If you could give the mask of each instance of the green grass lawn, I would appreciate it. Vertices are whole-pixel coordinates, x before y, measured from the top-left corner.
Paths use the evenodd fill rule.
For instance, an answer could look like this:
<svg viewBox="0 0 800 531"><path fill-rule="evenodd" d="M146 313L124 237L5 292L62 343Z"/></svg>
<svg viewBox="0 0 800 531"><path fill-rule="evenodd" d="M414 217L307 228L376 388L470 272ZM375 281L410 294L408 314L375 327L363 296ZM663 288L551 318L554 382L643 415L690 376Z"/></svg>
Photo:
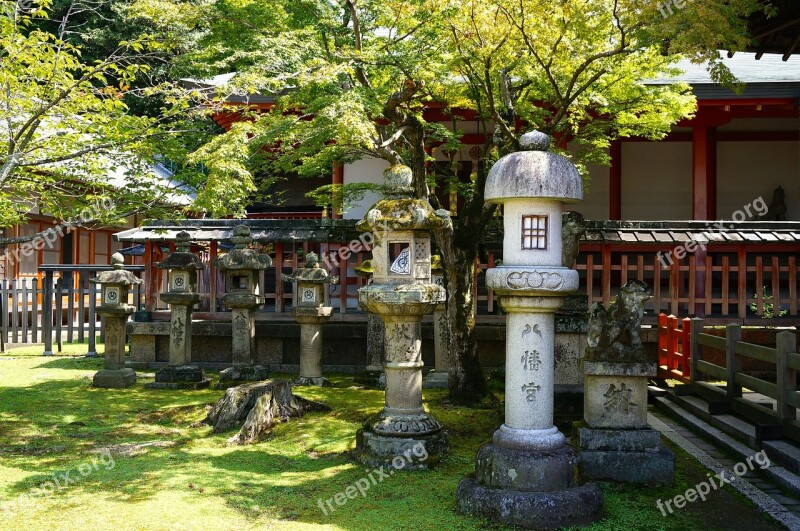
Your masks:
<svg viewBox="0 0 800 531"><path fill-rule="evenodd" d="M362 389L348 376L332 375L332 388L297 388L296 394L331 405L331 413L314 413L278 426L258 444L242 447L228 447L225 440L235 432L214 435L209 427L196 425L223 392L145 390L140 384L127 390L93 389L90 379L103 360L82 358L86 345L67 345L63 356L44 358L40 346L13 350L0 357L0 529L30 530L75 529L141 529L186 530L305 529L319 527L334 529L497 529L494 524L457 513L455 498L457 482L472 470L477 447L488 439L503 417L499 409L470 409L450 406L445 391L425 391L426 407L450 430L451 451L435 471L399 472L326 515L317 502L331 498L366 475L367 469L348 460L356 431L367 416L383 407L383 391ZM678 449L678 484L669 487L641 488L604 484L607 518L590 529L778 529L733 491L720 491L666 518L656 509L655 500L674 497L705 478L705 471ZM55 490L52 494L30 498L26 495L43 488ZM54 476L67 485L60 489L53 487ZM158 443L131 449L130 444Z"/></svg>

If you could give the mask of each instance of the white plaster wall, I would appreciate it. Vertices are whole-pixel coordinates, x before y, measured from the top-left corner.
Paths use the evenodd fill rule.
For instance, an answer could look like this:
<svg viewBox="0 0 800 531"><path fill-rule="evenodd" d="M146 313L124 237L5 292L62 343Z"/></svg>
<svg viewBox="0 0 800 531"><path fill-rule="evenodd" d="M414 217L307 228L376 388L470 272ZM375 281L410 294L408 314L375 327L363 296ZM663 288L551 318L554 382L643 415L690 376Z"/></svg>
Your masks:
<svg viewBox="0 0 800 531"><path fill-rule="evenodd" d="M787 220L800 220L800 142L719 142L718 147L718 185L717 208L718 218L729 220L733 212L751 204L761 196L768 206L772 201L773 192L780 184L786 192ZM750 211L754 213L758 210L754 207Z"/></svg>
<svg viewBox="0 0 800 531"><path fill-rule="evenodd" d="M584 178L584 199L578 203L565 205L564 211L579 211L587 220L604 220L609 218L609 183L610 169L606 166L591 165L587 167L589 171L588 180Z"/></svg>
<svg viewBox="0 0 800 531"><path fill-rule="evenodd" d="M691 199L692 171L692 147L690 142L622 142L622 219L627 220L684 220L691 219L692 209Z"/></svg>
<svg viewBox="0 0 800 531"><path fill-rule="evenodd" d="M371 158L366 158L344 166L344 184L357 183L366 183L383 184L383 172L389 165L387 161L381 159ZM380 199L380 194L370 192L365 194L363 200L346 208L343 214L343 218L348 219L361 219L372 205Z"/></svg>

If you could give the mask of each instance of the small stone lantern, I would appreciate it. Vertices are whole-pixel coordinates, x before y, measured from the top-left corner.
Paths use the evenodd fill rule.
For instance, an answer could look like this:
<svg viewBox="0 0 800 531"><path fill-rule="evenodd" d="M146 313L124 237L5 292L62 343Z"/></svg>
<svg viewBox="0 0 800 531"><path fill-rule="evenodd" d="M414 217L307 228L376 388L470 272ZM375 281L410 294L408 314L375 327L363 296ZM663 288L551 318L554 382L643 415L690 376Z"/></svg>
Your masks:
<svg viewBox="0 0 800 531"><path fill-rule="evenodd" d="M423 315L434 310L445 298L444 289L431 282L431 252L430 231L445 228L451 223L448 212L442 210L435 212L426 200L413 198L412 171L408 167L397 165L387 169L384 175L387 198L376 203L357 226L357 230L372 231L374 238L372 256L373 282L359 290L359 303L365 309L382 317L385 327L385 406L381 412L368 420L357 435L356 455L361 462L373 466L386 466L398 455L412 456L406 468L425 469L447 450L447 439L438 420L425 412L422 401L422 370L420 324ZM425 455L428 459L422 460L416 455ZM426 452L420 452L421 445Z"/></svg>
<svg viewBox="0 0 800 531"><path fill-rule="evenodd" d="M475 476L463 479L458 486L458 501L462 511L491 518L504 524L540 528L555 528L586 524L600 517L603 500L602 491L596 484L578 484L579 455L553 423L555 313L562 306L564 294L578 290L578 272L562 266L562 204L582 200L582 180L575 166L567 158L547 152L550 137L538 131L521 136L522 151L503 156L490 170L485 187L485 201L504 205L504 225L503 264L487 271L486 284L500 296L502 306L507 314L506 341L505 421L494 434L492 443L483 445L477 453Z"/></svg>
<svg viewBox="0 0 800 531"><path fill-rule="evenodd" d="M436 306L433 314L434 342L434 369L427 374L423 381L423 388L449 388L449 372L450 368L448 346L449 348L450 326L445 303L443 302ZM444 289L444 270L440 255L434 255L431 262L432 272L432 282Z"/></svg>
<svg viewBox="0 0 800 531"><path fill-rule="evenodd" d="M330 385L329 381L323 377L321 363L323 350L322 333L322 325L330 319L333 308L325 305L326 299L324 291L325 284L334 284L338 283L338 277L329 276L327 271L320 267L318 256L314 253L307 253L305 267L298 269L291 275L282 275L283 281L296 282L296 300L291 314L301 325L300 352L300 374L292 385L310 385L321 386Z"/></svg>
<svg viewBox="0 0 800 531"><path fill-rule="evenodd" d="M385 378L383 378L384 340L384 326L383 322L379 316L370 312L368 315L367 336L367 363L365 369L368 373L381 373L377 378L381 378L381 386L385 385ZM373 272L371 262L371 260L365 260L354 270L365 279L365 286L371 282ZM375 381L372 376L369 376L369 383L374 385Z"/></svg>
<svg viewBox="0 0 800 531"><path fill-rule="evenodd" d="M235 247L230 252L216 260L216 265L225 277L226 293L222 299L223 304L232 310L232 366L220 372L220 389L246 381L259 381L268 378L268 369L257 364L254 358L255 348L255 328L254 311L261 304L258 289L259 272L270 268L273 262L269 256L249 247L252 242L250 230L245 224L234 227L230 238Z"/></svg>
<svg viewBox="0 0 800 531"><path fill-rule="evenodd" d="M124 257L119 253L114 253L111 258L112 271L103 271L89 281L101 286L101 303L97 308L96 312L104 318L104 334L105 340L104 369L95 374L93 380L93 387L110 388L125 388L134 384L136 380L135 370L125 367L125 356L126 334L125 324L131 314L135 311L134 307L127 304L128 296L128 291L131 285L141 284L142 280L138 278L131 272L124 270Z"/></svg>
<svg viewBox="0 0 800 531"><path fill-rule="evenodd" d="M198 389L210 386L210 379L205 378L203 370L197 366L191 365L192 341L192 314L194 305L201 301L201 296L197 291L197 272L206 268L197 255L190 252L190 236L185 230L176 234L176 250L168 255L165 260L157 264L157 268L166 270L168 277L168 291L160 294L161 300L170 305L171 314L170 319L169 357L168 366L157 371L155 377L155 382L145 386L150 388L169 389L183 388Z"/></svg>

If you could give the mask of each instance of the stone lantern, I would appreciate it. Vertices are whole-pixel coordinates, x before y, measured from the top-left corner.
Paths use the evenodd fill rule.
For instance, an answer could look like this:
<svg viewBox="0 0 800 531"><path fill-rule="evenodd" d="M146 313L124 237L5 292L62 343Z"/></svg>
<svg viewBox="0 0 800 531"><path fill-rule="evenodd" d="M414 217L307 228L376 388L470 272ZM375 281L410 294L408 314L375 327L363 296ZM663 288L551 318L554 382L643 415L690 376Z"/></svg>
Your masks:
<svg viewBox="0 0 800 531"><path fill-rule="evenodd" d="M492 443L484 444L477 453L475 476L462 479L458 488L459 505L464 512L485 516L505 524L542 528L566 527L586 524L600 517L603 501L602 490L595 484L577 484L579 456L553 424L554 374L554 318L565 294L578 289L578 272L562 266L562 204L582 200L581 177L572 162L559 155L548 153L549 137L539 131L522 135L520 142L523 150L503 157L495 164L488 175L485 190L485 201L504 205L503 265L487 271L486 284L500 296L503 309L507 313L505 405L505 421L494 434Z"/></svg>
<svg viewBox="0 0 800 531"><path fill-rule="evenodd" d="M434 369L427 374L423 381L423 388L448 388L449 382L449 373L450 365L448 348L449 344L450 328L444 301L435 307L433 315L434 341ZM444 271L440 256L434 255L431 262L432 272L432 282L444 289Z"/></svg>
<svg viewBox="0 0 800 531"><path fill-rule="evenodd" d="M298 269L291 275L282 275L283 280L296 283L296 297L292 312L293 317L299 322L301 327L300 350L300 375L292 384L297 385L310 385L321 386L330 385L329 381L322 376L322 367L321 363L323 350L322 335L322 325L330 319L333 308L325 305L327 299L324 288L325 284L334 284L338 283L338 277L329 276L327 271L320 267L318 256L314 253L307 253L305 267Z"/></svg>
<svg viewBox="0 0 800 531"><path fill-rule="evenodd" d="M222 299L223 304L232 310L232 366L220 372L220 387L226 387L239 382L265 380L268 376L268 370L264 367L256 364L254 357L255 332L254 311L261 304L258 289L259 272L272 266L272 258L249 247L252 242L250 230L245 224L234 227L230 240L234 245L234 249L216 260L215 264L224 275L226 293Z"/></svg>
<svg viewBox="0 0 800 531"><path fill-rule="evenodd" d="M131 314L135 311L134 307L127 304L128 296L128 291L131 285L141 284L142 280L138 278L132 273L123 269L124 265L124 257L119 253L114 253L111 258L112 271L103 271L89 281L101 286L101 303L97 308L96 312L104 318L104 334L105 340L104 369L95 374L93 380L93 387L112 388L124 388L133 385L137 379L134 369L124 367L126 336L125 324Z"/></svg>
<svg viewBox="0 0 800 531"><path fill-rule="evenodd" d="M445 300L444 288L431 283L431 252L430 231L442 229L451 223L448 213L443 210L434 212L426 200L412 198L412 173L409 167L395 165L384 172L387 198L376 203L357 226L357 230L372 231L374 238L372 256L373 282L359 290L359 303L364 309L381 317L385 326L385 406L381 412L369 419L358 433L356 453L362 463L378 466L389 465L398 454L412 456L407 468L425 468L447 449L447 439L440 423L424 411L422 400L421 318ZM423 461L415 455L426 455Z"/></svg>
<svg viewBox="0 0 800 531"><path fill-rule="evenodd" d="M168 366L156 372L155 382L146 386L150 388L189 388L196 389L208 387L210 380L206 378L201 368L191 365L192 315L194 305L201 300L201 296L197 291L197 272L206 268L197 255L190 252L190 236L185 230L176 235L176 250L168 255L165 260L157 264L157 268L166 270L168 278L168 291L160 294L161 300L170 305L171 314L170 321L169 356Z"/></svg>

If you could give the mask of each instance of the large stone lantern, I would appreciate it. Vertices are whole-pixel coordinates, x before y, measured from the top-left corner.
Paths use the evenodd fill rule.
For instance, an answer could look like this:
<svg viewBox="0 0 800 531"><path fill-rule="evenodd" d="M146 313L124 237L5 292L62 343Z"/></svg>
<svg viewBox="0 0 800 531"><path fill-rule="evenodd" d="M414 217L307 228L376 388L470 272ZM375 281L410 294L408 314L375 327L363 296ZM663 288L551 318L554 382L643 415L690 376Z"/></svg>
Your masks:
<svg viewBox="0 0 800 531"><path fill-rule="evenodd" d="M192 388L196 389L207 387L211 380L206 378L201 368L191 365L192 337L192 314L194 305L201 301L201 296L197 291L197 272L206 268L197 255L190 252L190 236L185 230L176 235L176 250L168 255L165 260L157 264L158 269L167 270L168 284L168 291L160 294L161 300L170 305L171 314L170 319L169 357L168 366L156 372L155 382L147 385L151 388Z"/></svg>
<svg viewBox="0 0 800 531"><path fill-rule="evenodd" d="M272 264L271 258L249 247L252 242L250 230L245 224L234 227L230 240L234 245L234 249L216 260L216 265L225 276L226 293L222 299L223 304L232 310L232 366L220 372L220 388L240 382L264 380L268 377L268 369L257 364L254 358L255 330L254 311L261 304L258 289L259 272L268 269Z"/></svg>
<svg viewBox="0 0 800 531"><path fill-rule="evenodd" d="M105 353L104 358L104 369L95 374L93 380L93 387L112 388L124 388L133 385L137 379L134 369L124 367L126 336L125 324L131 314L135 311L134 307L127 304L129 288L133 285L142 284L142 280L138 278L131 272L124 270L124 257L119 253L114 253L111 258L112 271L103 271L89 281L101 286L101 303L95 311L104 318Z"/></svg>
<svg viewBox="0 0 800 531"><path fill-rule="evenodd" d="M410 455L415 461L407 465L411 468L425 468L447 449L447 440L440 423L424 411L422 400L422 368L420 323L423 315L430 312L445 299L444 289L431 282L431 231L441 229L452 223L446 210L434 212L426 200L412 198L412 173L409 167L397 165L384 172L387 198L376 203L357 226L357 230L372 231L374 238L372 262L373 282L359 290L359 303L364 309L381 317L385 326L385 406L381 412L368 420L357 435L357 455L363 463L379 466L387 464L398 455ZM413 455L426 455L427 459L421 460Z"/></svg>
<svg viewBox="0 0 800 531"><path fill-rule="evenodd" d="M520 139L523 150L501 158L489 172L485 189L485 201L504 205L503 265L487 271L486 284L496 292L507 315L505 405L505 421L494 434L492 443L485 444L477 451L475 476L463 479L458 488L459 505L463 511L488 517L502 523L525 527L552 528L586 524L600 517L603 498L598 485L577 483L579 456L553 424L555 312L562 306L564 295L578 289L578 272L562 266L562 204L582 200L581 177L572 162L559 155L548 153L549 136L533 131Z"/></svg>
<svg viewBox="0 0 800 531"><path fill-rule="evenodd" d="M300 375L292 384L297 385L310 385L321 386L330 385L329 381L323 377L321 360L323 351L322 334L322 325L331 318L333 307L326 306L325 285L338 283L338 277L328 275L328 272L320 267L318 256L314 253L307 253L305 267L298 269L291 275L282 275L283 280L296 283L296 299L291 313L301 325L300 352Z"/></svg>

